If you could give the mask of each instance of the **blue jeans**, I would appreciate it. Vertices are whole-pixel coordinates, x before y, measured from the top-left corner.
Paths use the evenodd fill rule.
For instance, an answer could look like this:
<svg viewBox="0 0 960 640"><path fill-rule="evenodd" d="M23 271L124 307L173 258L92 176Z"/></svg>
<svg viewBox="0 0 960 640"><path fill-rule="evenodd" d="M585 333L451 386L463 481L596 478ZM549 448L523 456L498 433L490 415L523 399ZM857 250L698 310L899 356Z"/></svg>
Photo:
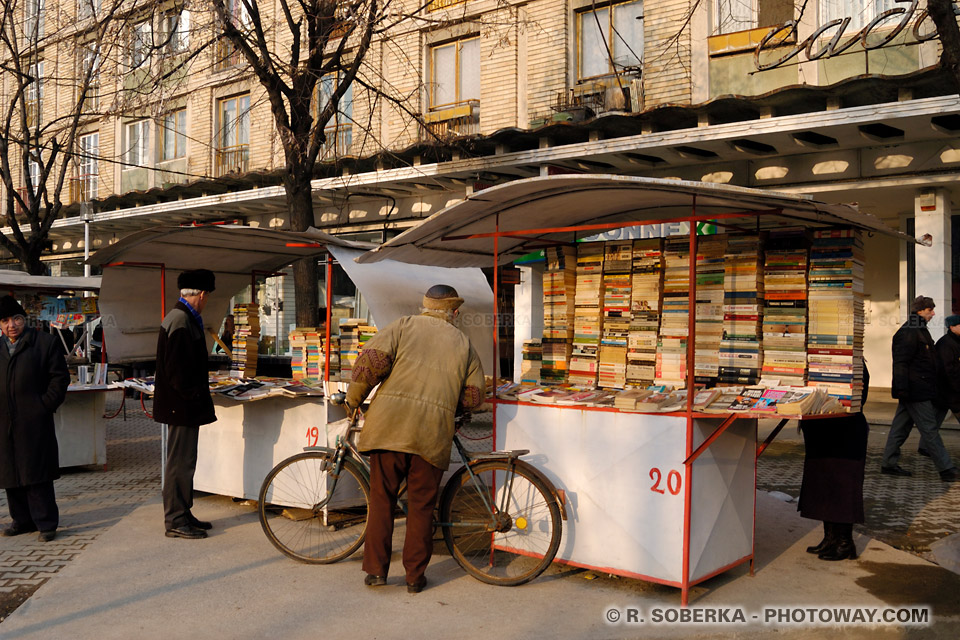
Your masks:
<svg viewBox="0 0 960 640"><path fill-rule="evenodd" d="M920 446L927 450L938 471L942 472L955 467L944 445L938 429L946 415L946 410L938 410L931 401L911 402L900 400L890 428L883 455L882 467L897 467L900 457L900 449L915 424L921 436Z"/></svg>

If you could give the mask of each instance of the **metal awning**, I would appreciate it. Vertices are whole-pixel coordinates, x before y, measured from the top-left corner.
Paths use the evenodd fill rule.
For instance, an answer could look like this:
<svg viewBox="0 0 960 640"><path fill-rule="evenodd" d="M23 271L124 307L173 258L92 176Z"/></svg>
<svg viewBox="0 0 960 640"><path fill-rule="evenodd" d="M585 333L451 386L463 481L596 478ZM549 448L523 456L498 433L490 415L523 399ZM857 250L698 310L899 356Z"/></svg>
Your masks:
<svg viewBox="0 0 960 640"><path fill-rule="evenodd" d="M101 277L53 276L37 276L15 271L0 271L0 289L7 290L11 289L59 292L70 291L96 291L100 289Z"/></svg>
<svg viewBox="0 0 960 640"><path fill-rule="evenodd" d="M521 180L483 190L435 214L416 226L357 259L359 263L372 262L388 258L397 261L448 267L491 266L494 257L494 235L501 265L553 242L569 242L607 230L626 226L683 221L714 221L728 232L802 226L850 226L915 242L914 238L887 227L881 220L850 205L827 204L802 195L793 195L733 186L662 179L609 175L561 175Z"/></svg>

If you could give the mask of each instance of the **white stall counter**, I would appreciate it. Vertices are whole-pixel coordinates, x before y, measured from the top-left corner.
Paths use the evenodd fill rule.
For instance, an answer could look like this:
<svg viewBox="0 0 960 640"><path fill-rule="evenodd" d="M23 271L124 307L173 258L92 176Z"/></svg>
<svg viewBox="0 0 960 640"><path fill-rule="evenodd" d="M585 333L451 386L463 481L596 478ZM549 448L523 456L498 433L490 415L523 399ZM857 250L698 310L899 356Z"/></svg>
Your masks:
<svg viewBox="0 0 960 640"><path fill-rule="evenodd" d="M68 389L65 400L54 414L54 421L59 453L60 468L85 465L106 465L106 421L104 417L106 397L107 393L121 393L108 387L88 388L81 388Z"/></svg>

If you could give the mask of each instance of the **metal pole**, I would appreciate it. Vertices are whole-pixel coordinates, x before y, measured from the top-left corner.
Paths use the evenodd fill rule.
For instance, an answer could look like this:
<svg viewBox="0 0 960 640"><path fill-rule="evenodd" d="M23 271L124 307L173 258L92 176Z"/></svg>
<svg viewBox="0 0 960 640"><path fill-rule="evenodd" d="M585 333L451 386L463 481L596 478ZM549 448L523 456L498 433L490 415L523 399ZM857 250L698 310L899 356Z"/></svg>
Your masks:
<svg viewBox="0 0 960 640"><path fill-rule="evenodd" d="M330 375L331 340L332 298L332 256L328 251L326 266L326 307L325 330L325 341L324 350L325 354L324 375L324 380L329 383Z"/></svg>
<svg viewBox="0 0 960 640"><path fill-rule="evenodd" d="M84 277L87 278L91 277L91 267L88 263L90 255L89 249L90 243L90 206L89 202L83 202L81 206L84 228ZM84 353L89 363L92 364L91 349L91 340L90 323L85 321L85 330ZM87 291L82 294L86 297L93 296L91 292Z"/></svg>

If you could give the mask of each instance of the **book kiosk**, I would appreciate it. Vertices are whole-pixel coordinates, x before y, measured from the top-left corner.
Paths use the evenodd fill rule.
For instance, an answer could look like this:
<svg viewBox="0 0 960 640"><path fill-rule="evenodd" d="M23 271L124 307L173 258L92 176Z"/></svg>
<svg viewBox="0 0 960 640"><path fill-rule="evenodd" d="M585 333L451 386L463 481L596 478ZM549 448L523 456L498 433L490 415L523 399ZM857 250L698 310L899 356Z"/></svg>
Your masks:
<svg viewBox="0 0 960 640"><path fill-rule="evenodd" d="M857 408L861 370L853 365L862 336L862 287L856 292L857 265L847 265L851 275L814 262L828 257L830 237L849 245L861 229L910 239L850 206L825 204L801 197L727 186L623 176L567 175L521 180L479 191L358 259L372 263L382 258L443 266L500 266L541 248L546 258L542 295L534 271L516 294L516 334L523 335L523 317L543 318L541 345L531 345L541 331L534 321L524 352L541 358L540 383L562 382L567 370L582 390L586 376L598 387L720 388L702 393L675 393L675 408L635 401L645 392L622 391L605 406L574 406L578 398L602 396L519 387L504 383L511 396L494 398L495 448L530 450L528 458L560 489L567 514L557 562L678 587L685 605L690 587L734 567L754 560L756 459L789 419L814 419ZM734 395L749 411L731 411L723 389L757 382L761 376L820 387L833 413L810 416L758 411L757 399ZM782 419L765 443L757 443L757 417ZM812 243L807 253L781 238L796 228ZM615 236L602 250L588 242L598 235ZM835 367L827 357L831 348L848 359ZM759 238L773 243L765 263ZM609 255L613 263L609 275L597 266ZM524 377L537 368L524 365ZM674 231L661 241L660 230ZM717 236L697 235L715 229ZM709 403L703 411L693 403Z"/></svg>
<svg viewBox="0 0 960 640"><path fill-rule="evenodd" d="M423 292L437 282L449 281L463 291L481 292L473 295L475 313L487 313L493 301L489 286L479 269L440 269L409 264L359 265L352 261L370 246L342 240L315 230L300 233L227 225L192 227L160 227L135 233L93 255L90 262L103 266L101 305L104 314L116 320L104 326L115 362L138 362L155 360L159 323L178 298L176 283L179 272L199 268L211 269L216 275L216 289L203 313L209 348L229 308L230 297L254 278L273 273L299 258L326 257L327 283L335 260L343 267L369 305L374 320L382 327L403 314L418 313ZM325 425L345 417L344 408L326 403L322 396L263 395L254 401L213 392L217 421L200 429L195 489L238 498L257 499L262 481L277 463L309 446L330 445ZM231 361L232 370L251 372L256 339L236 332L233 345L242 345L246 352L237 354ZM329 353L324 353L318 369L326 392L336 392L346 385L330 375ZM327 288L327 320L320 338L330 345L331 290ZM488 346L492 340L480 324L471 339ZM247 308L246 324L253 335L252 309ZM484 364L491 367L488 354Z"/></svg>

